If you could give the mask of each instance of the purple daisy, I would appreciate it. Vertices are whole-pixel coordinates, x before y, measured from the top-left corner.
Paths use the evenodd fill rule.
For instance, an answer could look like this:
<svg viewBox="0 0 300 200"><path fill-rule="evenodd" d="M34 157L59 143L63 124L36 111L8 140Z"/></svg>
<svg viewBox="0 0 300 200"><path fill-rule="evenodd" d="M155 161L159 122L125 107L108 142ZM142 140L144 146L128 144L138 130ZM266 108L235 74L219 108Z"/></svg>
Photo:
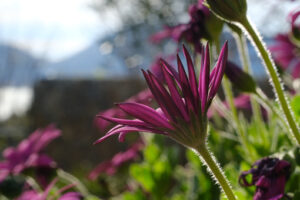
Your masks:
<svg viewBox="0 0 300 200"><path fill-rule="evenodd" d="M188 23L186 24L181 24L171 27L166 27L161 31L151 36L150 40L155 43L158 43L164 39L169 38L171 38L178 43L182 40L184 40L194 45L195 50L199 53L201 53L201 44L200 40L203 38L211 39L207 37L209 35L206 30L205 23L206 18L210 15L210 11L207 7L203 5L203 1L201 0L196 4L194 4L189 7L189 11L190 19Z"/></svg>
<svg viewBox="0 0 300 200"><path fill-rule="evenodd" d="M161 66L165 80L166 86L154 75L149 71L143 73L154 98L160 107L156 110L148 106L137 103L123 103L117 104L119 108L128 114L136 118L132 120L99 116L99 117L111 122L118 124L94 143L99 143L113 135L119 134L119 140L123 141L126 134L130 132L140 131L166 135L178 142L189 147L194 147L204 143L206 139L207 119L206 114L212 100L216 94L221 82L224 73L227 60L228 46L227 41L222 49L215 67L210 74L210 56L208 45L204 51L199 78L198 82L191 57L185 47L183 47L184 54L187 62L188 76L178 55L177 57L178 72L167 63L163 61Z"/></svg>
<svg viewBox="0 0 300 200"><path fill-rule="evenodd" d="M10 147L5 149L3 153L4 161L0 162L0 182L4 180L9 174L16 175L21 173L24 169L33 167L35 168L44 167L53 168L57 165L52 159L45 154L41 153L42 151L51 141L60 136L61 132L52 125L44 129L38 129L33 133L26 139L21 142L16 148Z"/></svg>
<svg viewBox="0 0 300 200"><path fill-rule="evenodd" d="M280 160L276 158L270 158L266 157L254 163L252 167L249 171L242 172L239 178L239 181L242 186L247 187L255 185L256 186L256 190L255 194L253 198L255 200L277 200L281 199L284 195L284 190L286 182L290 174L291 167L290 163L284 160ZM250 174L252 175L252 179L249 183L246 178Z"/></svg>

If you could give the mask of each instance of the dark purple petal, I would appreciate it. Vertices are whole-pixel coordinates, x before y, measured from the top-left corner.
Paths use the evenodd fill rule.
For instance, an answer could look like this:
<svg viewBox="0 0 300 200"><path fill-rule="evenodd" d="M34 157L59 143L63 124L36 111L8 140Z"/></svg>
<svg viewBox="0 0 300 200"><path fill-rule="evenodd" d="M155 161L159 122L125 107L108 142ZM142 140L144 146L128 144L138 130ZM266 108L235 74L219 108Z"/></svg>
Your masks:
<svg viewBox="0 0 300 200"><path fill-rule="evenodd" d="M168 110L166 109L165 104L165 103L159 93L155 87L155 85L152 80L150 76L151 75L148 75L143 69L142 71L144 76L149 88L150 88L151 91L155 99L159 105L162 110L164 114L167 118L167 120L168 118L171 122L173 119L172 115L170 115Z"/></svg>
<svg viewBox="0 0 300 200"><path fill-rule="evenodd" d="M161 98L161 102L163 103L163 107L165 107L168 112L168 114L172 117L172 121L176 122L176 118L179 117L181 117L180 111L179 111L177 106L176 105L168 92L164 87L162 83L150 72L149 71L149 75L154 85L154 91L155 89L158 94L158 97Z"/></svg>
<svg viewBox="0 0 300 200"><path fill-rule="evenodd" d="M182 63L178 55L177 56L177 62L179 75L181 88L182 90L183 96L186 102L188 110L197 113L194 104L193 97L189 84L187 76Z"/></svg>
<svg viewBox="0 0 300 200"><path fill-rule="evenodd" d="M190 87L196 102L198 102L197 96L198 98L198 93L197 78L196 78L194 66L191 58L190 55L184 45L183 46L183 50L187 63L188 71L189 75L189 79Z"/></svg>
<svg viewBox="0 0 300 200"><path fill-rule="evenodd" d="M136 118L153 125L155 126L168 128L171 129L173 129L172 128L168 122L164 117L160 115L153 109L152 108L142 104L134 103L120 103L122 104L118 104L119 108L120 108L127 113Z"/></svg>
<svg viewBox="0 0 300 200"><path fill-rule="evenodd" d="M221 83L222 79L225 69L227 60L228 52L228 42L226 41L222 48L221 53L220 52L219 58L215 67L216 68L216 72L213 73L215 73L211 80L212 84L211 85L210 93L209 94L208 99L213 99L213 98L217 92L218 89Z"/></svg>
<svg viewBox="0 0 300 200"><path fill-rule="evenodd" d="M96 116L98 117L111 122L116 123L123 125L127 125L137 127L147 127L152 125L148 123L148 124L140 120L135 119L135 120L122 119L109 117L103 116Z"/></svg>
<svg viewBox="0 0 300 200"><path fill-rule="evenodd" d="M158 129L152 128L151 127L147 128L130 127L128 126L116 126L108 132L107 131L106 135L97 140L97 141L93 143L96 144L100 143L113 135L118 134L123 134L131 132L149 132L157 134L165 134L164 132Z"/></svg>
<svg viewBox="0 0 300 200"><path fill-rule="evenodd" d="M171 95L176 105L179 109L182 115L185 120L185 121L189 121L189 118L187 110L185 105L178 91L177 90L176 86L174 81L169 73L169 71L168 73L164 67L163 66L162 70Z"/></svg>
<svg viewBox="0 0 300 200"><path fill-rule="evenodd" d="M202 113L204 113L206 108L207 98L208 94L209 80L210 62L210 58L209 47L207 43L206 47L205 54L202 54L202 57L203 63L201 66L201 71L199 81L199 91L201 102L201 107Z"/></svg>
<svg viewBox="0 0 300 200"><path fill-rule="evenodd" d="M172 74L172 75L176 80L177 82L181 81L179 79L179 75L177 71L176 73L176 70L163 59L159 60L161 61L161 63L170 74Z"/></svg>

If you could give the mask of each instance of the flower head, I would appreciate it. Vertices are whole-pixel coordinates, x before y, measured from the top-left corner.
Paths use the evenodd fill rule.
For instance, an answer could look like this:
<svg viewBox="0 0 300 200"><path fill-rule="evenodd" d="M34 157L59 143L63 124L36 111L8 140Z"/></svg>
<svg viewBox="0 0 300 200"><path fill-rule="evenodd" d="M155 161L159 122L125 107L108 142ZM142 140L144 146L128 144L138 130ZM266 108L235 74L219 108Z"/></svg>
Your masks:
<svg viewBox="0 0 300 200"><path fill-rule="evenodd" d="M171 38L178 43L182 40L184 40L194 46L196 52L201 53L202 46L200 40L204 38L204 39L211 40L216 31L218 33L220 28L216 28L220 23L217 22L215 16L211 15L209 9L203 5L203 1L199 0L198 4L192 4L189 8L189 14L190 18L189 22L185 24L181 24L171 27L165 27L164 30L157 33L151 36L150 40L156 43L166 38ZM207 25L209 20L209 25L213 25L214 31L210 31L210 27ZM212 23L212 17L215 20Z"/></svg>
<svg viewBox="0 0 300 200"><path fill-rule="evenodd" d="M285 184L290 174L291 164L284 160L280 160L276 158L270 158L266 157L254 163L251 169L242 173L239 178L239 181L241 185L246 187L256 185L256 191L255 195L253 199L256 200L277 200L281 199L284 195L284 190ZM246 176L251 174L252 178L251 182L247 182Z"/></svg>
<svg viewBox="0 0 300 200"><path fill-rule="evenodd" d="M60 136L60 130L57 129L52 125L44 129L39 129L33 133L26 139L21 142L16 148L10 147L5 149L3 153L4 161L0 162L0 182L2 181L10 174L16 175L22 172L24 169L34 167L48 167L53 168L56 164L51 158L41 152L52 140Z"/></svg>
<svg viewBox="0 0 300 200"><path fill-rule="evenodd" d="M98 116L104 119L119 124L113 128L104 136L94 143L101 142L112 135L119 134L119 140L122 141L127 133L131 132L140 131L166 135L184 145L191 147L195 147L205 142L206 138L207 118L206 114L212 100L216 94L221 82L224 72L227 60L228 46L226 42L222 49L216 65L210 74L210 58L208 45L202 59L199 81L197 79L193 63L188 51L183 47L184 54L187 60L188 76L178 55L177 57L178 72L172 68L167 63L163 62L161 67L163 71L166 86L154 75L149 71L147 72L143 71L147 83L155 99L159 106L156 110L146 105L135 103L124 103L118 104L119 108L137 119L132 120L104 117L106 116Z"/></svg>

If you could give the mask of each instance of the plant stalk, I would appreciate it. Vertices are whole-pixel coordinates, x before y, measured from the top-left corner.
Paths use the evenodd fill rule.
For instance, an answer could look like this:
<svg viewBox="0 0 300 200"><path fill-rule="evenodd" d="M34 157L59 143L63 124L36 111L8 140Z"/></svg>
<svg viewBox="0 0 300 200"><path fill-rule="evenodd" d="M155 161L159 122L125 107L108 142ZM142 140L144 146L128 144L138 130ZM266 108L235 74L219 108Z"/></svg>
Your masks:
<svg viewBox="0 0 300 200"><path fill-rule="evenodd" d="M208 170L218 183L221 187L226 196L227 196L228 200L236 200L236 198L228 181L224 173L220 167L216 160L212 154L207 148L205 144L204 145L200 145L200 146L194 149L198 154L199 155L201 160L205 163L208 168Z"/></svg>
<svg viewBox="0 0 300 200"><path fill-rule="evenodd" d="M289 105L286 97L284 93L283 88L281 84L281 81L275 67L275 65L272 59L270 54L267 50L259 34L255 29L251 23L249 21L247 17L245 17L242 21L241 19L241 24L248 33L248 36L252 41L264 63L273 86L274 90L274 91L279 102L281 108L284 114L289 126L289 129L292 133L298 144L300 144L300 137L299 128L298 128L294 117L289 107Z"/></svg>

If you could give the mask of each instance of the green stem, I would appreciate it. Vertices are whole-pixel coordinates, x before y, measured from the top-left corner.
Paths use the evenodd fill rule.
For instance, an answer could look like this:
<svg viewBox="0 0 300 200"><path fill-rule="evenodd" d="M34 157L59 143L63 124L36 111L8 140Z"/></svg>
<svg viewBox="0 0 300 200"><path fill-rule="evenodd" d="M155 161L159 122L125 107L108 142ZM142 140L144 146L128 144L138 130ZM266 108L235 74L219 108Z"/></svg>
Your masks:
<svg viewBox="0 0 300 200"><path fill-rule="evenodd" d="M87 196L88 196L89 193L87 189L80 181L80 180L71 174L68 173L60 169L57 170L58 177L59 177L72 184L75 184L75 186L82 195Z"/></svg>
<svg viewBox="0 0 300 200"><path fill-rule="evenodd" d="M229 200L236 200L236 198L228 181L224 173L218 164L216 160L212 154L207 148L205 144L203 145L198 146L200 147L193 149L200 155L200 159L207 165L208 169L208 170L216 180L221 187L228 199Z"/></svg>
<svg viewBox="0 0 300 200"><path fill-rule="evenodd" d="M236 34L236 37L235 37L238 48L239 53L241 57L241 60L243 64L243 68L246 73L249 73L253 75L253 71L251 70L247 42L245 37L241 34ZM250 101L252 108L254 119L255 123L258 125L257 130L261 131L262 132L261 136L264 143L268 143L268 140L265 135L266 130L263 121L262 114L259 103L255 100L255 99L251 94L250 99Z"/></svg>
<svg viewBox="0 0 300 200"><path fill-rule="evenodd" d="M298 144L300 144L300 137L299 128L298 128L293 115L290 109L285 95L283 91L283 88L281 84L281 81L275 67L274 63L261 38L258 33L253 27L249 21L247 17L240 21L242 25L248 33L250 38L257 49L263 61L268 72L270 78L277 98L280 104L282 110L289 125L289 129L292 133Z"/></svg>
<svg viewBox="0 0 300 200"><path fill-rule="evenodd" d="M253 162L253 156L250 149L246 135L244 130L241 124L239 119L237 110L235 106L234 101L233 94L231 89L231 85L227 77L225 75L223 78L223 87L225 94L226 101L228 102L230 109L232 113L232 116L236 126L237 132L239 136L242 145L243 145L247 155L249 155Z"/></svg>

